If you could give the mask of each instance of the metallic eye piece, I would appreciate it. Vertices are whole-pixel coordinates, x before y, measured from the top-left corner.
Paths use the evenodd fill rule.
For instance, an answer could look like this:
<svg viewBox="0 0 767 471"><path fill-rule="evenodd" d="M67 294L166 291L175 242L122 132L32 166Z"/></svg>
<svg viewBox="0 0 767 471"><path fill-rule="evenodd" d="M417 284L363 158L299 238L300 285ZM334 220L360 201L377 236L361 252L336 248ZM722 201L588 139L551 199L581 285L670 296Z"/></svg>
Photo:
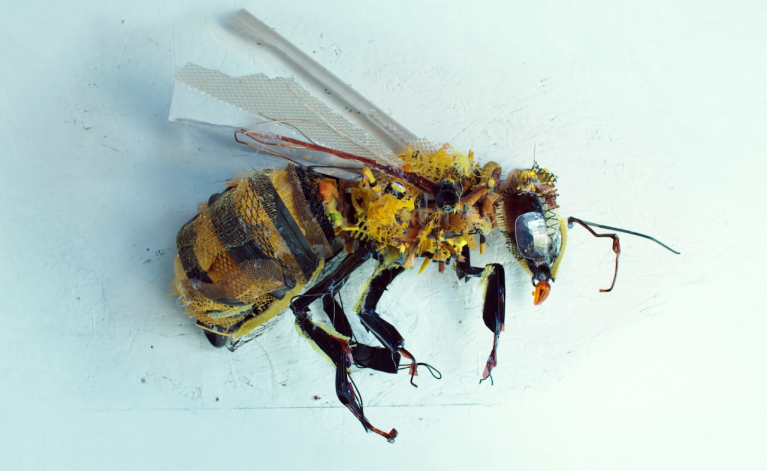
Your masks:
<svg viewBox="0 0 767 471"><path fill-rule="evenodd" d="M545 263L550 251L550 238L548 234L546 224L542 215L536 212L528 212L517 217L515 224L515 237L520 253L526 258L532 260L538 265Z"/></svg>

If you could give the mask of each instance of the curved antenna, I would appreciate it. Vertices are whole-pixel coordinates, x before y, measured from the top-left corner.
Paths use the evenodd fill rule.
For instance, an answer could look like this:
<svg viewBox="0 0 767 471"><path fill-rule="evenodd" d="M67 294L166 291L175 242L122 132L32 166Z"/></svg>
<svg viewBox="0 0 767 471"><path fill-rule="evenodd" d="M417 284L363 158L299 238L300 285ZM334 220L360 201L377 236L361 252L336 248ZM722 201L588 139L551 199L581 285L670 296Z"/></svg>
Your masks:
<svg viewBox="0 0 767 471"><path fill-rule="evenodd" d="M665 244L654 238L650 236L632 231L622 229L590 222L584 221L573 217L568 218L568 224L572 224L572 222L577 222L582 225L586 225L625 233L645 238L654 241L668 250L676 254L680 254L680 252L670 248Z"/></svg>
<svg viewBox="0 0 767 471"><path fill-rule="evenodd" d="M614 277L611 286L607 289L600 289L599 292L610 292L614 287L615 283L617 279L618 265L618 261L620 253L620 245L618 236L614 234L598 234L592 229L583 221L574 217L570 217L568 220L568 224L572 224L573 222L577 222L589 231L593 236L598 237L607 237L612 238L613 242L612 248L616 256L615 268Z"/></svg>
<svg viewBox="0 0 767 471"><path fill-rule="evenodd" d="M626 233L649 239L654 241L675 254L681 254L657 240L649 236L639 233L609 226L602 225L585 221L574 217L568 217L568 224L570 225L576 222L578 223L590 232L594 237L609 237L613 239L613 244L612 249L616 255L615 269L614 276L611 286L607 289L600 289L600 292L610 292L613 288L617 279L618 265L618 260L620 253L620 245L618 236L615 234L597 234L590 226Z"/></svg>

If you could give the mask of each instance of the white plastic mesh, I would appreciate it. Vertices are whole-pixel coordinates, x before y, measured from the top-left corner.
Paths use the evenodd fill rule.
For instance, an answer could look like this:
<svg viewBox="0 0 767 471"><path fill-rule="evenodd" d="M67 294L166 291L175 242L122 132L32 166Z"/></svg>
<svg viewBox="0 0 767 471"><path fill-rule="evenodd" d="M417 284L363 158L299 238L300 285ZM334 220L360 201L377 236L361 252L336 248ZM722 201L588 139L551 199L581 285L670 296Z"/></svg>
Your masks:
<svg viewBox="0 0 767 471"><path fill-rule="evenodd" d="M290 121L282 125L292 130L296 129L314 143L327 147L362 156L375 159L383 164L399 167L402 163L394 153L366 132L358 128L331 109L318 99L312 96L292 79L279 77L271 79L262 73L240 77L231 77L216 70L207 69L191 63L183 67L175 77L176 81L217 100L265 120Z"/></svg>

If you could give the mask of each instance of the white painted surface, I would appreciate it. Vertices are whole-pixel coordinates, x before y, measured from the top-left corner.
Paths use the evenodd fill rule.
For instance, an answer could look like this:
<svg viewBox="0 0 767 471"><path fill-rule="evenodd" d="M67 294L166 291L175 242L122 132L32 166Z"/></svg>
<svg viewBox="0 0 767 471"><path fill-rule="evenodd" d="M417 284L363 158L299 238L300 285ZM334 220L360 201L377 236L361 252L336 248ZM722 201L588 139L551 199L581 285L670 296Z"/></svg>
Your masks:
<svg viewBox="0 0 767 471"><path fill-rule="evenodd" d="M224 469L235 465L256 469L397 469L692 469L764 469L767 432L767 323L757 300L763 284L765 226L762 215L766 112L764 2L643 2L634 6L605 2L404 2L250 2L225 6L204 1L138 2L22 2L3 6L0 18L0 202L0 326L0 452L3 469ZM529 164L534 144L539 162L559 175L562 213L649 233L683 252L679 257L625 235L617 288L612 294L597 293L610 282L613 261L608 244L574 228L559 278L543 307L532 307L529 279L508 263L509 307L493 387L476 385L492 339L480 321L478 294L469 283L460 294L435 269L426 276L403 275L384 309L407 336L408 348L446 373L441 383L422 375L415 390L404 376L356 374L374 424L401 432L395 446L364 430L333 398L333 373L293 331L289 314L268 335L234 353L212 349L169 295L175 234L198 204L253 160L232 146L213 146L167 119L174 73L188 61L236 75L258 72L289 76L279 62L226 26L225 16L245 6L418 135L470 149L509 168ZM499 249L489 259L506 259Z"/></svg>

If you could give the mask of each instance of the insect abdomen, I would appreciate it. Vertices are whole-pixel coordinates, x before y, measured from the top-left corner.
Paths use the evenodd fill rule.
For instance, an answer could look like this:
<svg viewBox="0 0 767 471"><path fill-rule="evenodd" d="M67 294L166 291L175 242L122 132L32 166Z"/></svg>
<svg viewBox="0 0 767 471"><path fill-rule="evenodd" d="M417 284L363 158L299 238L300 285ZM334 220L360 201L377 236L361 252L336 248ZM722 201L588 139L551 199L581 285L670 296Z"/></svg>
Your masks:
<svg viewBox="0 0 767 471"><path fill-rule="evenodd" d="M309 170L289 166L282 170L252 171L232 181L224 192L212 196L208 203L201 205L197 216L183 227L177 237L176 276L174 286L187 313L204 323L226 328L236 324L252 313L257 315L288 291L309 281L321 260L332 256L333 231L325 216L318 190L319 175Z"/></svg>

